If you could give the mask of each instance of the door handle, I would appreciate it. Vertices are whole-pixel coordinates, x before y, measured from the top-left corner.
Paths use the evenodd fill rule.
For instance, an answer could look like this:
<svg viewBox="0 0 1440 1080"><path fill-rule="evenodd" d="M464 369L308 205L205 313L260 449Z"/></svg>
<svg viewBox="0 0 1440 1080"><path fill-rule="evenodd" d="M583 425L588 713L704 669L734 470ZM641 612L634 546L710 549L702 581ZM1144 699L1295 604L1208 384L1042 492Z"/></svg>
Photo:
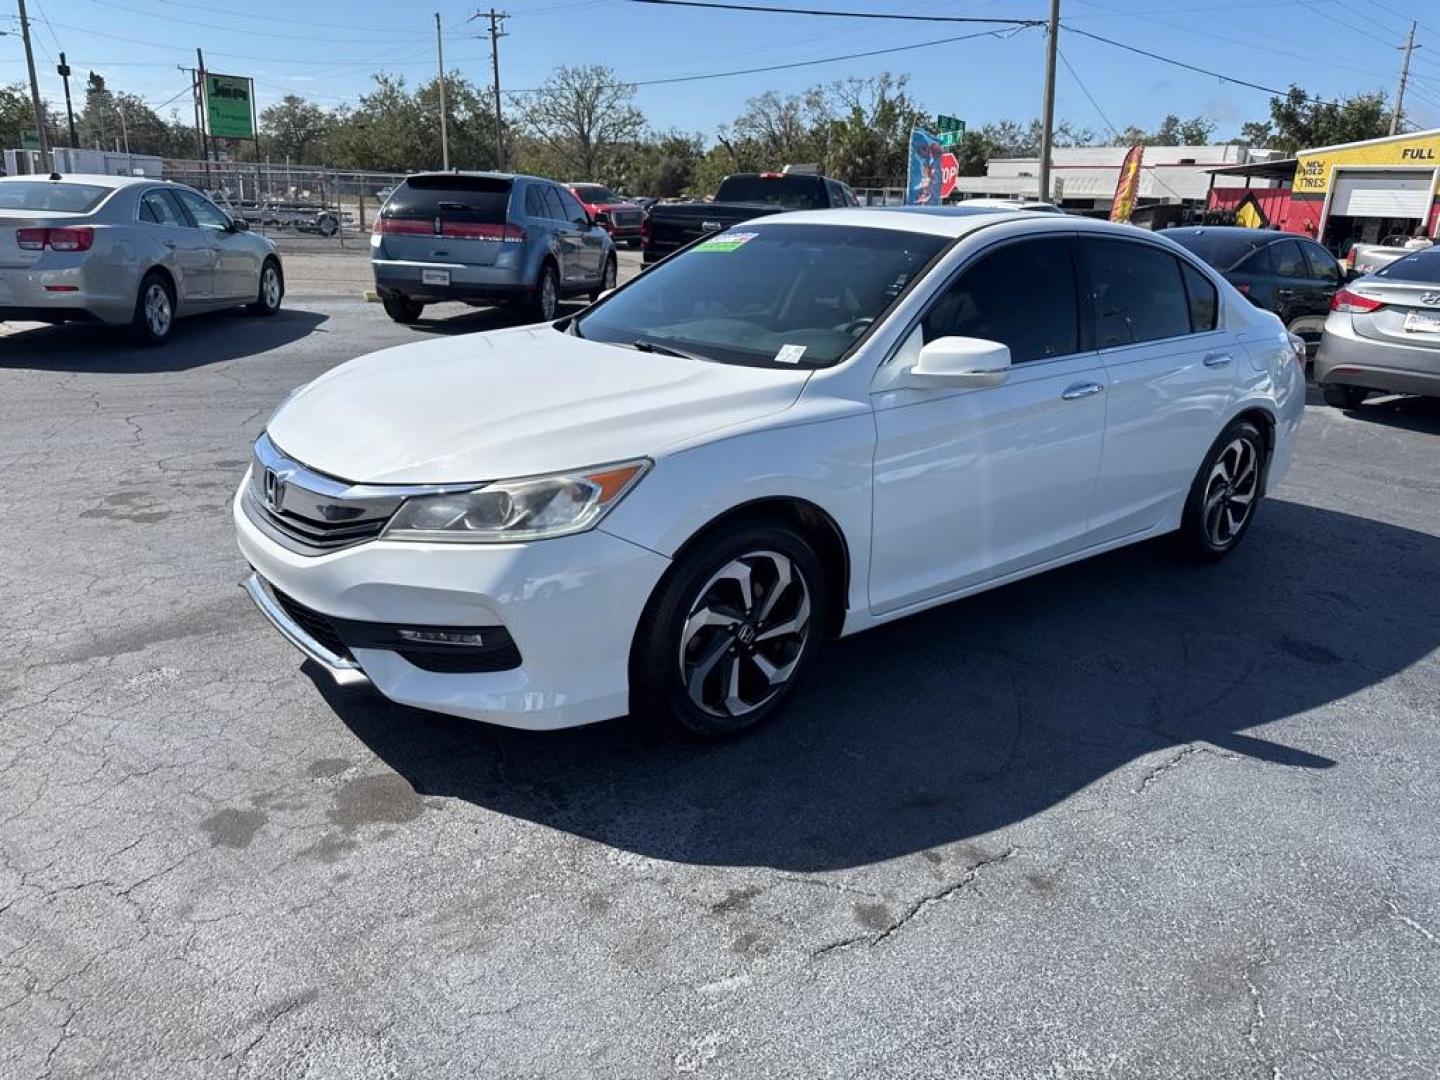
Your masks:
<svg viewBox="0 0 1440 1080"><path fill-rule="evenodd" d="M1208 367L1215 368L1221 367L1230 363L1233 359L1232 355L1226 352L1214 352L1206 355L1203 360L1204 365Z"/></svg>
<svg viewBox="0 0 1440 1080"><path fill-rule="evenodd" d="M1075 383L1064 390L1061 396L1063 400L1078 400L1104 391L1104 386L1095 382Z"/></svg>

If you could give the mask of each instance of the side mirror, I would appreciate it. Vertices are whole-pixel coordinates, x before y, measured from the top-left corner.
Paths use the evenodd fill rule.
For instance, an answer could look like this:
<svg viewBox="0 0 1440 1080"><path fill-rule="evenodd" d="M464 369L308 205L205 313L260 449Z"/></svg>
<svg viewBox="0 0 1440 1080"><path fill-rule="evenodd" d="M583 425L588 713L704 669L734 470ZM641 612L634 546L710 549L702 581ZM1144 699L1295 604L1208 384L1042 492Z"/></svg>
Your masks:
<svg viewBox="0 0 1440 1080"><path fill-rule="evenodd" d="M607 212L601 211L596 213L591 224L603 227L608 227L610 223L610 217Z"/></svg>
<svg viewBox="0 0 1440 1080"><path fill-rule="evenodd" d="M230 223L232 231L237 232L247 232L249 228L248 222L242 218L232 218Z"/></svg>
<svg viewBox="0 0 1440 1080"><path fill-rule="evenodd" d="M1008 346L991 340L970 337L948 336L931 341L922 347L917 361L909 374L921 386L949 386L967 388L997 387L1006 380L1012 362Z"/></svg>

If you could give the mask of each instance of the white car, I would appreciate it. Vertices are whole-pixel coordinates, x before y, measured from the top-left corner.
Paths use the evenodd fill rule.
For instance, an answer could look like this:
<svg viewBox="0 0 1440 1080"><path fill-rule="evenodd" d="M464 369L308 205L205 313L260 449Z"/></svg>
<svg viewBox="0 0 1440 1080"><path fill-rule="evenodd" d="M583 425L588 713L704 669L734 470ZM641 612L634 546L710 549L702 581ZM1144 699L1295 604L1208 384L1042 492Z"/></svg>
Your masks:
<svg viewBox="0 0 1440 1080"><path fill-rule="evenodd" d="M1194 555L1215 560L1236 547L1289 462L1304 403L1303 354L1273 315L1255 308L1205 264L1162 236L1077 218L1029 213L862 209L782 214L717 234L645 273L576 316L540 325L404 345L347 362L293 393L271 419L233 504L240 548L254 570L245 587L279 631L341 681L365 681L396 702L517 727L558 729L637 711L705 736L735 732L761 720L784 702L825 638L848 634L1075 560L1176 530Z"/></svg>

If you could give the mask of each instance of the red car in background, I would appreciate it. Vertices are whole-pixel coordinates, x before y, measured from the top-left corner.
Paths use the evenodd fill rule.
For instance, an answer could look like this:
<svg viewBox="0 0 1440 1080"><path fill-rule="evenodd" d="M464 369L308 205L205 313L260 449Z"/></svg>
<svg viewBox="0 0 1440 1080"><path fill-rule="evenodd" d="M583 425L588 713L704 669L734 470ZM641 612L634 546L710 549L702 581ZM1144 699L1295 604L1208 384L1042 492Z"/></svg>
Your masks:
<svg viewBox="0 0 1440 1080"><path fill-rule="evenodd" d="M606 229L617 246L626 243L639 244L644 211L638 204L625 200L603 185L592 183L572 183L564 185L581 202L593 218Z"/></svg>

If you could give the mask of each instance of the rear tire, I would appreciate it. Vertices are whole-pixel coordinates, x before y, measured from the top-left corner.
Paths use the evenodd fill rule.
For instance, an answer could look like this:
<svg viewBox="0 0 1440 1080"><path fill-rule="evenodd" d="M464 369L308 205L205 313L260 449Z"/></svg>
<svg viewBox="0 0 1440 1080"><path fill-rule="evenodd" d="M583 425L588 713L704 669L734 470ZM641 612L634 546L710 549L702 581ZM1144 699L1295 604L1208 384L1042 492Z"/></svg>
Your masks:
<svg viewBox="0 0 1440 1080"><path fill-rule="evenodd" d="M419 320L424 308L424 304L400 295L382 296L382 304L387 314L395 322L407 325L412 324Z"/></svg>
<svg viewBox="0 0 1440 1080"><path fill-rule="evenodd" d="M1236 548L1247 533L1263 495L1267 461L1266 438L1254 422L1241 418L1227 426L1209 450L1193 482L1185 507L1179 536L1183 550L1193 559L1203 562L1218 561Z"/></svg>
<svg viewBox="0 0 1440 1080"><path fill-rule="evenodd" d="M1343 384L1325 384L1321 389L1324 402L1333 407L1347 411L1353 411L1361 405L1370 392L1364 388Z"/></svg>
<svg viewBox="0 0 1440 1080"><path fill-rule="evenodd" d="M559 297L559 285L554 265L547 262L542 264L541 270L534 287L524 304L524 313L536 322L551 322L557 317Z"/></svg>
<svg viewBox="0 0 1440 1080"><path fill-rule="evenodd" d="M711 738L733 735L759 724L783 706L819 648L828 600L822 566L812 546L800 535L784 525L755 521L702 539L671 568L656 589L638 624L630 658L630 712L665 733Z"/></svg>
<svg viewBox="0 0 1440 1080"><path fill-rule="evenodd" d="M132 332L140 344L159 347L168 341L173 330L175 318L175 296L173 287L165 275L157 271L150 271L141 281L131 325Z"/></svg>
<svg viewBox="0 0 1440 1080"><path fill-rule="evenodd" d="M260 275L256 301L247 307L252 314L263 316L272 316L279 312L283 295L283 280L278 262L272 258L267 258L263 264Z"/></svg>

